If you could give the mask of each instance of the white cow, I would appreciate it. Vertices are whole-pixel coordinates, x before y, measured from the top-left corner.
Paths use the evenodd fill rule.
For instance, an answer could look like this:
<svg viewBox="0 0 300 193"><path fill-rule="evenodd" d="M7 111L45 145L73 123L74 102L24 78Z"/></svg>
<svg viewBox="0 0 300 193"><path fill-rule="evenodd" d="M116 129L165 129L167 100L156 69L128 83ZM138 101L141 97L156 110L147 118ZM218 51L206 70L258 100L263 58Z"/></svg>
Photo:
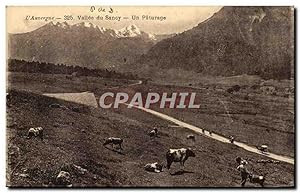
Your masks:
<svg viewBox="0 0 300 193"><path fill-rule="evenodd" d="M175 162L180 162L181 166L184 166L185 161L189 158L187 157L195 157L195 153L189 148L182 148L178 149L172 149L168 150L166 154L167 164L167 168L170 169L172 163Z"/></svg>
<svg viewBox="0 0 300 193"><path fill-rule="evenodd" d="M157 163L159 162L154 162L156 163L149 163L144 166L144 169L147 171L152 172L159 173L163 171L163 165L159 164Z"/></svg>
<svg viewBox="0 0 300 193"><path fill-rule="evenodd" d="M71 187L72 186L71 181L71 176L69 172L64 171L60 171L57 177L56 178L56 184L59 185L65 185L69 187Z"/></svg>
<svg viewBox="0 0 300 193"><path fill-rule="evenodd" d="M30 128L27 135L27 139L30 139L32 137L38 137L38 135L41 139L42 141L43 139L43 130L45 130L41 127L37 127L33 128Z"/></svg>

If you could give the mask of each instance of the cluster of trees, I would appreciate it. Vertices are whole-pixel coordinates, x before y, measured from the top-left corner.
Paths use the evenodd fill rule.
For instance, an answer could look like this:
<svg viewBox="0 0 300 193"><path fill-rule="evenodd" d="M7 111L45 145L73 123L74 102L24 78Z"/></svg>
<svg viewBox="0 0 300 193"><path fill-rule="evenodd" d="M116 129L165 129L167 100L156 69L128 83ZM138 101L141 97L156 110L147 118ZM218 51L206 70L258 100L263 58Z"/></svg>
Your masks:
<svg viewBox="0 0 300 193"><path fill-rule="evenodd" d="M11 72L23 72L34 73L55 74L64 74L71 75L75 73L78 76L86 76L101 77L106 78L127 79L139 79L136 75L128 73L125 74L112 71L105 69L90 69L85 67L75 66L70 66L63 64L57 64L41 62L33 61L29 62L29 61L14 59L9 59L8 62L8 71Z"/></svg>

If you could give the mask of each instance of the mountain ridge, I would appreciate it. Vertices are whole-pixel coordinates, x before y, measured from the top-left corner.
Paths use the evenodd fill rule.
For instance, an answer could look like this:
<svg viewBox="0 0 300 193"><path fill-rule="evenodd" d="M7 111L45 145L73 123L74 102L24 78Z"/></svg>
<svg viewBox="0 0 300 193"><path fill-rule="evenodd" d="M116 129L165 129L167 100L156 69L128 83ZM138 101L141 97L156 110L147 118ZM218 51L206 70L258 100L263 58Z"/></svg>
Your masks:
<svg viewBox="0 0 300 193"><path fill-rule="evenodd" d="M122 67L125 63L132 62L143 54L144 54L155 44L162 39L169 36L162 37L147 33L141 30L136 25L130 25L119 30L103 28L89 22L82 22L71 25L66 22L50 22L30 32L18 34L9 34L9 47L8 57L12 59L20 59L30 61L36 61L54 63L61 63L69 65L75 65L92 68L102 68L117 69Z"/></svg>
<svg viewBox="0 0 300 193"><path fill-rule="evenodd" d="M148 38L154 41L158 40L157 39L156 36L171 36L175 34L176 33L166 34L156 34L148 33L140 29L137 25L133 24L131 24L120 29L115 29L102 27L91 22L81 22L73 24L70 24L65 21L63 22L56 22L52 21L48 23L31 31L23 33L9 33L9 35L15 35L29 33L43 28L47 28L48 29L52 27L57 27L62 29L69 30L72 28L88 28L98 30L101 34L107 33L111 33L109 34L113 37L120 38L135 37L144 36L142 37Z"/></svg>
<svg viewBox="0 0 300 193"><path fill-rule="evenodd" d="M200 75L227 76L231 76L243 74L255 75L259 75L265 78L274 78L278 79L291 77L293 69L293 39L293 10L289 7L223 7L220 11L191 29L167 39L162 40L152 47L148 52L135 62L137 66L147 69L162 69L169 70L170 68L174 69L191 71Z"/></svg>

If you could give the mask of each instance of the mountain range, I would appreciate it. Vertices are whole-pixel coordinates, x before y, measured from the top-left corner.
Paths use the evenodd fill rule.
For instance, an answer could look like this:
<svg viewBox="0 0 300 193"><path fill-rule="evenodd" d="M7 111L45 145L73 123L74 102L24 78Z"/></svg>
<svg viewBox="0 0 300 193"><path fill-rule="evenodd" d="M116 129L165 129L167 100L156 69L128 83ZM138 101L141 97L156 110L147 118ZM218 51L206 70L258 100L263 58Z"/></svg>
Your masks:
<svg viewBox="0 0 300 193"><path fill-rule="evenodd" d="M149 34L132 25L119 30L108 29L84 22L72 25L65 23L49 23L33 31L26 33L9 35L9 58L32 60L55 63L62 63L70 65L78 65L93 68L113 68L117 70L141 73L146 76L154 76L153 72L161 72L171 70L179 72L182 70L191 72L197 75L228 76L245 74L256 75L266 78L286 79L293 76L294 62L294 9L290 7L223 7L211 17L189 30L178 34L162 35Z"/></svg>
<svg viewBox="0 0 300 193"><path fill-rule="evenodd" d="M51 22L31 32L18 34L9 34L9 58L20 59L31 61L37 61L55 63L63 63L69 65L77 65L92 68L118 68L118 66L135 61L140 55L144 54L155 44L164 38L170 37L173 35L157 35L144 32L134 25L128 26L119 30L107 29L88 22L83 22L72 25L70 25L66 22Z"/></svg>

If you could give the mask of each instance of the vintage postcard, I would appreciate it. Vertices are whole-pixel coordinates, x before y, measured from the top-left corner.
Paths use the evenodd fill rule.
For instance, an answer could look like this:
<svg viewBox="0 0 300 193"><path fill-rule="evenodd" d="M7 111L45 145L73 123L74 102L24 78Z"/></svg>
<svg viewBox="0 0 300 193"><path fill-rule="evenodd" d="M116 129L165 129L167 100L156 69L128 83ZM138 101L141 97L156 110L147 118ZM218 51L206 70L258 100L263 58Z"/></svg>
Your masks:
<svg viewBox="0 0 300 193"><path fill-rule="evenodd" d="M176 188L181 187L204 188L214 187L233 188L295 188L295 132L294 7L254 7L220 6L216 7L184 6L110 6L93 5L89 6L10 6L6 7L7 27L7 73L6 82L7 119L6 132L7 138L6 171L7 187L16 187L163 187Z"/></svg>

